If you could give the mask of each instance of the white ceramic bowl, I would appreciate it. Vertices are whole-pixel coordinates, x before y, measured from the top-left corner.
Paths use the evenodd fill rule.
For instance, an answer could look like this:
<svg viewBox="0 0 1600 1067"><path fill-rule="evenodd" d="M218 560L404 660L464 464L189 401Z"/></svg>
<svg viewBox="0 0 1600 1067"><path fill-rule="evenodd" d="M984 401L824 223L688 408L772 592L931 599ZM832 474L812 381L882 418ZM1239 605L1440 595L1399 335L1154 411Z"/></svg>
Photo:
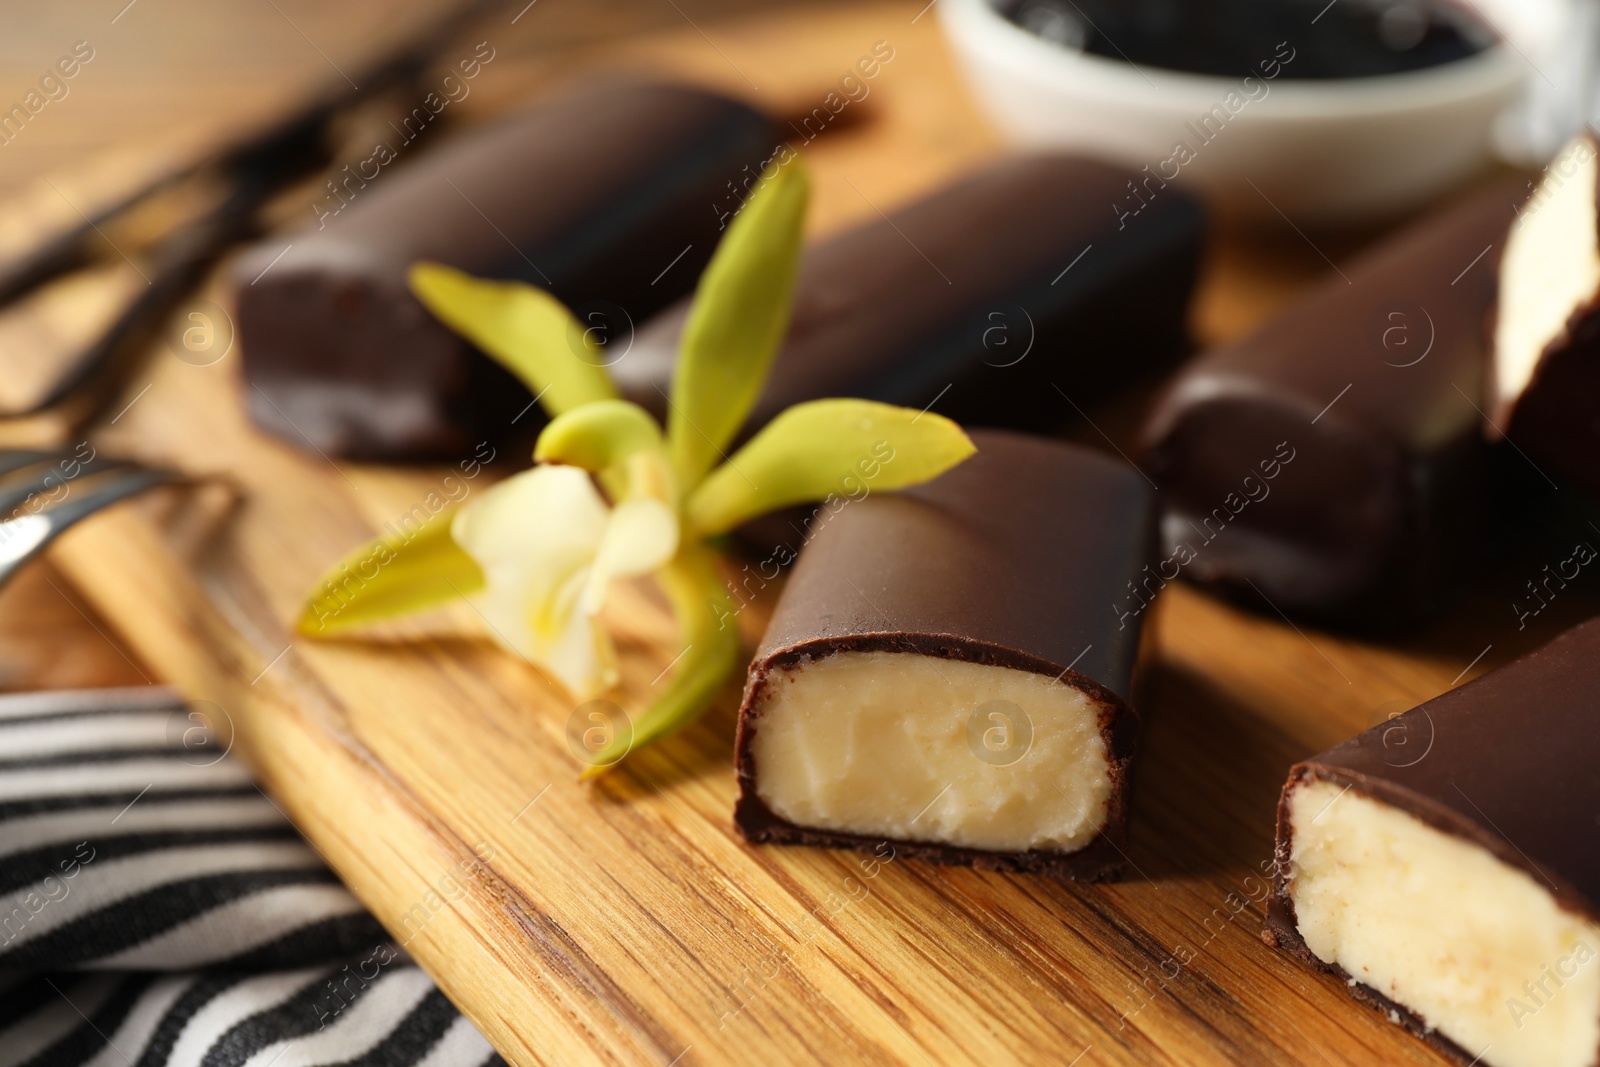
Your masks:
<svg viewBox="0 0 1600 1067"><path fill-rule="evenodd" d="M945 32L979 100L1005 135L1019 147L1068 149L1124 163L1144 175L1149 190L1159 191L1161 179L1205 192L1226 209L1253 215L1282 213L1297 223L1341 222L1399 214L1445 190L1492 160L1491 132L1496 116L1519 94L1528 68L1509 46L1498 43L1467 59L1402 74L1336 80L1236 79L1190 74L1068 50L1001 17L988 0L940 0L938 7Z"/></svg>

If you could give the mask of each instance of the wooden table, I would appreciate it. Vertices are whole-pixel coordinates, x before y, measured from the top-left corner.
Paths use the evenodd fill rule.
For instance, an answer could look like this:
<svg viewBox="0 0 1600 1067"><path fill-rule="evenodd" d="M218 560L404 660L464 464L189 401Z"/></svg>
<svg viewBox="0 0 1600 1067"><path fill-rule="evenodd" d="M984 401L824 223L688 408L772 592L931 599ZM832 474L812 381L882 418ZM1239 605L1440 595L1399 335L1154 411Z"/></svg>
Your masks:
<svg viewBox="0 0 1600 1067"><path fill-rule="evenodd" d="M64 537L51 557L145 671L211 706L269 789L340 874L513 1063L723 1064L832 1063L1277 1064L1440 1063L1435 1053L1258 940L1276 793L1289 764L1554 634L1562 620L1546 616L1519 634L1508 606L1517 574L1489 576L1481 599L1400 647L1347 639L1242 612L1180 585L1168 590L1155 621L1154 678L1135 796L1130 877L1118 885L1082 886L894 860L866 876L856 853L747 846L731 829L733 686L701 722L586 788L565 740L570 705L525 665L497 651L465 606L349 640L309 642L290 631L305 591L330 562L421 501L444 473L339 463L260 436L244 420L236 357L198 368L159 352L104 445L231 478L245 490L177 494L120 507ZM879 39L895 49L858 122L807 148L818 186L810 225L820 233L890 207L994 152L995 142L960 89L932 16L917 2L777 9L744 20L675 16L646 36L598 32L565 0L540 0L566 50L510 49L476 105L491 111L576 66L665 69L739 93L781 112L814 100ZM1327 266L1288 226L1224 231L1213 244L1194 317L1204 342L1238 335ZM623 663L622 705L636 708L676 649L671 623L649 590L627 589L615 614ZM1095 414L1099 430L1124 440L1141 407L1137 399ZM310 4L288 9L331 42L341 14ZM195 128L214 132L230 97L191 100ZM1368 235L1317 235L1320 250L1340 262ZM770 599L741 615L748 644L757 638ZM182 22L154 0L123 16ZM344 26L370 26L371 7L354 6ZM286 55L295 38L279 32L268 47ZM1593 603L1574 594L1566 619Z"/></svg>

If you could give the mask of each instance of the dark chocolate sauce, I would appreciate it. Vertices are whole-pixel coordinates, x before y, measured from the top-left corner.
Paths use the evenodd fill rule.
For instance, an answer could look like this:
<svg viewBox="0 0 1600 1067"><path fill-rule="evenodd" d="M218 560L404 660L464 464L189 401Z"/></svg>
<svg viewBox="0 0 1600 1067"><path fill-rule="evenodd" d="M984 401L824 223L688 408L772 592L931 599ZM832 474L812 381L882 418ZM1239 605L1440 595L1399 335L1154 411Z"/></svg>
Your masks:
<svg viewBox="0 0 1600 1067"><path fill-rule="evenodd" d="M1394 74L1437 66L1472 56L1492 44L1495 34L1460 8L1415 0L1207 0L1008 0L1000 9L1007 19L1066 48L1134 63L1205 75L1337 79Z"/></svg>

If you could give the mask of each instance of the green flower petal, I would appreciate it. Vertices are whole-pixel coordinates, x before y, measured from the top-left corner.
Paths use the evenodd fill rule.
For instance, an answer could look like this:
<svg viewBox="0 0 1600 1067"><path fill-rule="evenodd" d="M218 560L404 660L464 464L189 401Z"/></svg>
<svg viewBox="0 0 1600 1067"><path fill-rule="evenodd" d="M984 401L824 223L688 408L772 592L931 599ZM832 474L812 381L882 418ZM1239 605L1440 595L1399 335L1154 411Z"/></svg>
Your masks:
<svg viewBox="0 0 1600 1067"><path fill-rule="evenodd" d="M420 611L479 590L486 580L477 563L450 537L453 509L443 510L416 528L396 531L351 553L323 576L310 596L296 628L308 636L329 636L373 622Z"/></svg>
<svg viewBox="0 0 1600 1067"><path fill-rule="evenodd" d="M684 648L661 694L633 721L631 731L617 733L611 743L594 754L581 777L588 780L606 772L631 753L695 720L706 710L724 683L738 666L740 648L739 633L726 588L714 564L714 556L705 548L685 545L677 557L657 574L680 626Z"/></svg>
<svg viewBox="0 0 1600 1067"><path fill-rule="evenodd" d="M801 245L801 232L810 182L797 160L763 171L763 181L728 228L701 279L682 335L672 390L668 437L673 464L682 486L693 486L714 464L734 438L764 386L773 357L787 329Z"/></svg>
<svg viewBox="0 0 1600 1067"><path fill-rule="evenodd" d="M546 411L554 416L592 401L616 397L616 391L604 367L601 350L567 309L549 293L524 283L482 280L438 263L414 263L408 275L413 293L440 320L518 376L540 400Z"/></svg>
<svg viewBox="0 0 1600 1067"><path fill-rule="evenodd" d="M641 451L663 449L661 431L651 415L641 407L624 400L600 400L567 412L555 418L540 434L534 452L534 461L568 464L593 472L605 471Z"/></svg>
<svg viewBox="0 0 1600 1067"><path fill-rule="evenodd" d="M699 537L721 534L763 513L792 504L824 499L831 494L847 497L915 485L935 477L974 453L976 448L957 424L939 415L865 400L830 398L789 407L696 488L686 503L686 520Z"/></svg>

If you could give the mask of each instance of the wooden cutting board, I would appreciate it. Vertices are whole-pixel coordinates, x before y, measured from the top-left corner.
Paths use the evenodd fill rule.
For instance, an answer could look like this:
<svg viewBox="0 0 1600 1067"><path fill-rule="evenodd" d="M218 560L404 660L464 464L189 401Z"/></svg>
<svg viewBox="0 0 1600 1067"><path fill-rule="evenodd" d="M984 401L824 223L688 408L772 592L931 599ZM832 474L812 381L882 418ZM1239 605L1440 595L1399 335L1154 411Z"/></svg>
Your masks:
<svg viewBox="0 0 1600 1067"><path fill-rule="evenodd" d="M258 435L245 420L237 351L206 367L158 351L102 445L218 476L208 487L124 505L73 531L54 548L53 559L150 667L206 708L280 805L357 893L512 1063L757 1064L847 1063L1257 1064L1440 1063L1435 1053L1258 940L1277 791L1289 763L1453 685L1555 630L1514 631L1512 612L1490 598L1397 648L1349 640L1241 612L1179 585L1168 590L1157 614L1146 733L1137 773L1128 880L1086 887L852 853L746 845L732 830L734 684L700 722L592 786L580 786L567 732L573 706L528 666L498 651L466 606L350 640L311 642L291 632L305 591L330 563L400 517L482 489L494 474L446 482L451 469L403 470L335 461ZM917 3L805 9L610 45L591 57L619 67L669 68L781 109L813 105L879 39L896 49L856 119L805 148L818 184L811 226L820 233L886 209L993 153L996 143L965 98L931 12ZM1360 242L1360 235L1317 235L1317 249L1286 225L1251 234L1225 226L1209 257L1194 325L1207 343L1238 334ZM623 660L622 706L638 708L677 650L670 620L648 589L626 589L614 614ZM1140 408L1133 400L1072 431L1091 444L1124 439ZM548 77L509 58L500 92ZM752 646L771 603L770 595L740 616ZM526 457L502 453L493 469L516 470Z"/></svg>

